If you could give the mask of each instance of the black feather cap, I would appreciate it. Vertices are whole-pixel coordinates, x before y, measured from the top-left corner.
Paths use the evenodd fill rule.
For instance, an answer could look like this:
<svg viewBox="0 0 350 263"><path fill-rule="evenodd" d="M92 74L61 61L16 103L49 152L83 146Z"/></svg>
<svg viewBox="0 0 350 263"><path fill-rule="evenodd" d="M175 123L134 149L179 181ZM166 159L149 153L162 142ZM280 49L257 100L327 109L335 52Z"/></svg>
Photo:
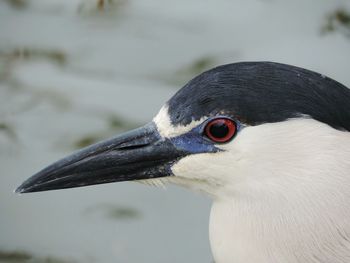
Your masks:
<svg viewBox="0 0 350 263"><path fill-rule="evenodd" d="M185 125L204 116L213 116L223 114L231 116L239 120L243 123L250 126L266 123L280 122L288 119L307 116L341 130L350 131L350 90L338 82L321 74L294 66L270 62L244 62L220 66L205 72L196 77L190 81L168 101L169 114L173 125Z"/></svg>

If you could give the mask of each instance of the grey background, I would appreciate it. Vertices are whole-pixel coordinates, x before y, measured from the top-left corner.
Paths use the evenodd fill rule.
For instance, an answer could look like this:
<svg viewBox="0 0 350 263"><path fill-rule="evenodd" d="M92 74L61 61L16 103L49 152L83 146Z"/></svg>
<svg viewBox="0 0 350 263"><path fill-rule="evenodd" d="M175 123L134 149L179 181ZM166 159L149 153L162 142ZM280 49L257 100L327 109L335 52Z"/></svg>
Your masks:
<svg viewBox="0 0 350 263"><path fill-rule="evenodd" d="M162 0L109 0L103 5L96 0L1 0L0 8L0 262L121 262L125 263L144 262L212 262L208 236L208 220L210 209L210 199L170 185L166 190L129 182L19 196L12 192L22 181L48 164L82 146L146 123L151 120L165 101L190 79L202 71L220 64L241 61L266 60L292 64L321 72L350 87L350 17L350 0L310 0L219 0L211 1L189 0L166 1Z"/></svg>

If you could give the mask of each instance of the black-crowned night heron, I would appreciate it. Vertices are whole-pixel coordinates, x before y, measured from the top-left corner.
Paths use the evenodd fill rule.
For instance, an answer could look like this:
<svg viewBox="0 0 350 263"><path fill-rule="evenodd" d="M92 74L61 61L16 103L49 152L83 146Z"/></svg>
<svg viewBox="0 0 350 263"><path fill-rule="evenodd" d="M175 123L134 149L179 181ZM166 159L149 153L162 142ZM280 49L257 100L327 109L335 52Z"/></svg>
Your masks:
<svg viewBox="0 0 350 263"><path fill-rule="evenodd" d="M130 180L141 180L154 184L174 183L209 195L213 200L210 221L210 240L215 261L221 263L321 262L328 263L350 262L350 89L323 75L288 65L264 62L248 62L221 66L203 73L192 80L171 99L165 105L151 123L141 128L86 148L51 165L27 180L16 191L20 193L42 191Z"/></svg>

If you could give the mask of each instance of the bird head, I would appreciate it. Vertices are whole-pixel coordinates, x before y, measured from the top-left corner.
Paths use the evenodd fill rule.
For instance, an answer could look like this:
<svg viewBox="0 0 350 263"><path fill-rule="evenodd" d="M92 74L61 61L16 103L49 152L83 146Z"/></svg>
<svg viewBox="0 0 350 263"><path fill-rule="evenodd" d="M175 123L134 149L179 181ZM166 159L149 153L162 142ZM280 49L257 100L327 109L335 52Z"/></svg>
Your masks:
<svg viewBox="0 0 350 263"><path fill-rule="evenodd" d="M220 66L199 75L189 82L164 105L153 121L143 127L90 146L54 163L28 179L15 191L22 193L60 189L115 182L138 180L155 184L161 184L169 182L207 193L214 198L234 195L239 192L266 189L266 185L278 182L288 187L288 181L297 180L300 173L322 168L321 158L317 158L320 149L328 147L328 138L344 131L350 131L349 90L338 82L317 73L287 65L268 62L247 62Z"/></svg>

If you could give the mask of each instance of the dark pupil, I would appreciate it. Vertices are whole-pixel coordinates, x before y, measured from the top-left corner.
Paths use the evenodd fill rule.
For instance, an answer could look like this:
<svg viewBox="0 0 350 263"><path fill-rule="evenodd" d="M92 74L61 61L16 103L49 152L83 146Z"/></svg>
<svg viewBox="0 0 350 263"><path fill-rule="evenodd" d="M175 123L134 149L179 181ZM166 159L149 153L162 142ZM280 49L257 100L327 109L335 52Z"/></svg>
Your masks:
<svg viewBox="0 0 350 263"><path fill-rule="evenodd" d="M218 138L223 138L228 134L229 130L228 126L224 123L214 123L210 128L210 132L213 137Z"/></svg>

